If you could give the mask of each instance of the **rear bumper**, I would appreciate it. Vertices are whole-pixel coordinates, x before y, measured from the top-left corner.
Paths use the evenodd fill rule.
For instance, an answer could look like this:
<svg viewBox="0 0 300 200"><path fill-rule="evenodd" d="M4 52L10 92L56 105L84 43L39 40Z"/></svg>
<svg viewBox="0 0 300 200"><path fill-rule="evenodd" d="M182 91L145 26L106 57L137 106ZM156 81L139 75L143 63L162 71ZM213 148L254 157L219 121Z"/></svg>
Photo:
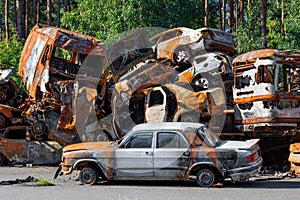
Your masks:
<svg viewBox="0 0 300 200"><path fill-rule="evenodd" d="M263 161L263 160L260 156L257 161L251 165L250 165L246 167L237 168L230 170L226 171L224 176L226 177L224 178L230 178L234 181L244 181L250 178L251 177L256 176L260 171Z"/></svg>

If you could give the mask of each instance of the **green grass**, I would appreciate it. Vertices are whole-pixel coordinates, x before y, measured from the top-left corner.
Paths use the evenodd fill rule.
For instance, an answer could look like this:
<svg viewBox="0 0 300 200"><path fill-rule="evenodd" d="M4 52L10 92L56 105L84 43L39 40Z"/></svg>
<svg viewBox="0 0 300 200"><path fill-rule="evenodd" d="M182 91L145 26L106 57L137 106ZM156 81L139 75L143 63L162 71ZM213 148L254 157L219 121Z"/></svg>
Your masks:
<svg viewBox="0 0 300 200"><path fill-rule="evenodd" d="M54 186L55 184L56 183L52 180L49 180L45 178L41 178L39 179L38 180L38 181L36 185L39 186Z"/></svg>

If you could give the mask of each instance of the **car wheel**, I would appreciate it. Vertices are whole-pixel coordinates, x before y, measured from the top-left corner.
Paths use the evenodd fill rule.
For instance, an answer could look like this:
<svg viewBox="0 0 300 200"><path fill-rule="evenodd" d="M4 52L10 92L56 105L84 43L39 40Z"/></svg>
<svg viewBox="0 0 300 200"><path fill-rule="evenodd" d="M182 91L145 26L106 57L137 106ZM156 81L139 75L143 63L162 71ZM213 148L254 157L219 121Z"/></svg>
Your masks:
<svg viewBox="0 0 300 200"><path fill-rule="evenodd" d="M8 123L8 121L6 117L2 114L0 112L0 129L4 128Z"/></svg>
<svg viewBox="0 0 300 200"><path fill-rule="evenodd" d="M108 133L104 131L102 131L102 132L98 134L96 139L98 142L105 141L110 141L110 137Z"/></svg>
<svg viewBox="0 0 300 200"><path fill-rule="evenodd" d="M200 170L197 174L197 182L200 187L208 187L212 186L215 182L216 178L216 176L213 170L209 168L204 168Z"/></svg>
<svg viewBox="0 0 300 200"><path fill-rule="evenodd" d="M81 183L85 185L93 185L93 184L97 183L98 177L98 173L96 169L92 167L85 167L80 171L79 178Z"/></svg>
<svg viewBox="0 0 300 200"><path fill-rule="evenodd" d="M7 161L5 156L1 153L0 154L0 166L2 166L6 164L6 160Z"/></svg>

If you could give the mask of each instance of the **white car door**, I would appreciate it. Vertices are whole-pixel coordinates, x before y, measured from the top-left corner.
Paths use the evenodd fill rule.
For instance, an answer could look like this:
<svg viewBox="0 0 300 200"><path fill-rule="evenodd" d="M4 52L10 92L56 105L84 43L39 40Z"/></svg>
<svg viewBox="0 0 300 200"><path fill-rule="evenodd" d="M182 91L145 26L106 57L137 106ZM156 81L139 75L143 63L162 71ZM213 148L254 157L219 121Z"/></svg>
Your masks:
<svg viewBox="0 0 300 200"><path fill-rule="evenodd" d="M161 179L174 179L178 180L180 179L184 179L185 176L191 161L189 147L188 143L184 137L180 134L176 132L170 132L158 132L156 135L156 144L154 150L154 174L156 178Z"/></svg>
<svg viewBox="0 0 300 200"><path fill-rule="evenodd" d="M153 168L153 132L137 132L130 137L117 149L115 154L116 158L117 179L123 179L121 178L132 179L140 179L137 177L145 177L142 179L150 179L154 177Z"/></svg>
<svg viewBox="0 0 300 200"><path fill-rule="evenodd" d="M162 122L166 121L167 114L167 110L166 108L167 104L166 103L167 99L167 95L166 94L161 87L157 87L150 91L147 97L147 101L145 113L146 121L149 122Z"/></svg>

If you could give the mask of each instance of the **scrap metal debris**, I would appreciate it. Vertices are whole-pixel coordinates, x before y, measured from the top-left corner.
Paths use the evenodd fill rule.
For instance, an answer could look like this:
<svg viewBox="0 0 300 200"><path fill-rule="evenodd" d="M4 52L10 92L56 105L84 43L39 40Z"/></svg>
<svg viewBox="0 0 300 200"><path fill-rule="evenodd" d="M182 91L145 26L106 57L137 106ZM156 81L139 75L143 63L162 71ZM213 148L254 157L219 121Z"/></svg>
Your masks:
<svg viewBox="0 0 300 200"><path fill-rule="evenodd" d="M293 174L297 176L299 176L300 174L300 143L295 143L290 145L290 153L289 160L291 163L291 169L290 169Z"/></svg>
<svg viewBox="0 0 300 200"><path fill-rule="evenodd" d="M31 182L35 182L39 181L35 178L31 176L26 177L28 178L23 179L9 180L5 181L1 181L0 184L1 185L7 185L18 184Z"/></svg>

